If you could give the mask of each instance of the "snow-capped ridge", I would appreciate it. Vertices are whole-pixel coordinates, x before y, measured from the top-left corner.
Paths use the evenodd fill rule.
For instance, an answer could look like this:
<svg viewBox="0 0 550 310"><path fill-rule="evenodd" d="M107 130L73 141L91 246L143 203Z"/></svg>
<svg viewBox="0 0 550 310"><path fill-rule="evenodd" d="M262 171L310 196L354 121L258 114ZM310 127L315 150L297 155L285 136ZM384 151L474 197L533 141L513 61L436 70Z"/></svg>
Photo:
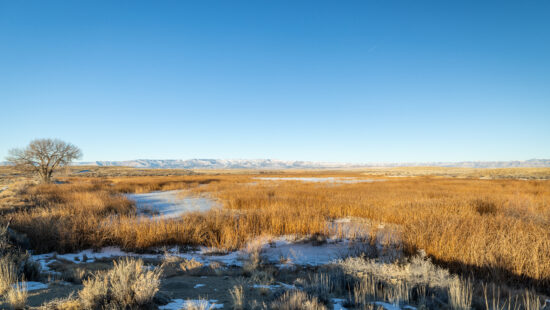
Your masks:
<svg viewBox="0 0 550 310"><path fill-rule="evenodd" d="M379 167L403 167L426 166L449 167L480 168L505 168L528 167L550 167L550 159L534 159L522 161L474 161L452 162L420 162L398 163L344 163L324 162L302 161L288 161L272 159L189 159L185 160L177 159L160 160L148 159L137 159L139 160L117 161L107 161L85 162L74 163L74 165L117 166L124 166L138 168L187 169L315 169L338 168Z"/></svg>

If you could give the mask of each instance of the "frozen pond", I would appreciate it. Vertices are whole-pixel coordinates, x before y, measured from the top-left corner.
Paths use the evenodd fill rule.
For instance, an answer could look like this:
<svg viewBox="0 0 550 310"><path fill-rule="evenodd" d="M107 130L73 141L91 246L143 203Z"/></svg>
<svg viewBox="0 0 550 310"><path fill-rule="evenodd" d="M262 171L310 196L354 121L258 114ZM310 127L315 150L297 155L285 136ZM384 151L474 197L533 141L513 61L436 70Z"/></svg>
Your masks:
<svg viewBox="0 0 550 310"><path fill-rule="evenodd" d="M153 217L175 218L187 212L206 211L219 206L217 202L211 199L202 197L185 197L182 190L174 190L172 191L162 191L140 194L127 194L126 197L131 200L135 201L137 209L141 214Z"/></svg>
<svg viewBox="0 0 550 310"><path fill-rule="evenodd" d="M339 178L331 177L259 177L254 179L273 181L291 181L314 182L340 183L352 184L353 183L368 183L380 181L385 181L382 179L360 179L348 177L337 177Z"/></svg>

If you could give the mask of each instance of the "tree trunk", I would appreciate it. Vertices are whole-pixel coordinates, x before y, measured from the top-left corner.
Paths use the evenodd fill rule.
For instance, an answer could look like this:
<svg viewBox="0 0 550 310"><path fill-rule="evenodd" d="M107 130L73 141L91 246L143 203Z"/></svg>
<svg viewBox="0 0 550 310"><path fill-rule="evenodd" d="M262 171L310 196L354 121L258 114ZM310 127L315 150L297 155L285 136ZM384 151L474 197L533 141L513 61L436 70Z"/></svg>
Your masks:
<svg viewBox="0 0 550 310"><path fill-rule="evenodd" d="M51 182L53 170L47 170L45 174L44 181L45 183L49 183Z"/></svg>

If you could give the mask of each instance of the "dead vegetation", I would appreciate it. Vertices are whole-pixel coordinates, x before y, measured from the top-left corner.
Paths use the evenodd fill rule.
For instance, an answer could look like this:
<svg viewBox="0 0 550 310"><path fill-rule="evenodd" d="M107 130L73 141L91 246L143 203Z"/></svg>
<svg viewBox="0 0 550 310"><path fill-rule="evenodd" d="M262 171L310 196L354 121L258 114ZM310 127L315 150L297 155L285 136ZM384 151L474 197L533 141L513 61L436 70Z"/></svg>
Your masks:
<svg viewBox="0 0 550 310"><path fill-rule="evenodd" d="M84 287L78 292L78 296L49 302L46 306L52 309L138 309L153 304L153 299L158 290L160 283L161 269L157 269L147 270L141 260L137 260L126 258L114 263L114 267L108 271L98 272L88 279L84 281Z"/></svg>
<svg viewBox="0 0 550 310"><path fill-rule="evenodd" d="M261 235L326 235L328 220L346 217L363 218L396 225L406 250L414 254L421 248L438 263L464 274L473 272L491 279L512 283L526 283L541 287L550 287L550 230L550 186L548 181L500 179L496 180L438 177L388 178L381 182L349 184L311 183L296 181L269 181L256 179L260 176L285 176L278 173L268 174L246 174L94 178L76 177L61 179L68 183L31 186L19 192L26 207L4 213L3 220L12 217L12 228L27 235L32 248L40 252L58 251L63 252L114 245L127 249L142 251L152 247L173 245L206 246L229 250L241 248L250 240ZM136 216L135 207L120 193L136 193L173 189L184 189L197 194L207 193L223 202L224 209L200 213L190 213L173 220L146 220ZM325 172L294 172L292 176L318 176L365 178L378 178L364 175L365 171ZM494 178L533 173L536 178L547 172L543 168L532 170L486 170Z"/></svg>
<svg viewBox="0 0 550 310"><path fill-rule="evenodd" d="M294 290L285 292L280 298L275 301L271 302L271 309L284 310L325 310L328 308L323 304L315 297L307 295L304 291Z"/></svg>
<svg viewBox="0 0 550 310"><path fill-rule="evenodd" d="M0 226L0 295L9 306L13 309L22 309L26 306L27 294L26 285L24 281L27 279L36 280L40 275L40 266L33 261L29 259L29 254L13 244L10 235L10 230L8 226Z"/></svg>
<svg viewBox="0 0 550 310"><path fill-rule="evenodd" d="M6 301L10 305L12 309L19 310L25 308L28 294L26 285L22 282L18 282L9 288L5 296Z"/></svg>

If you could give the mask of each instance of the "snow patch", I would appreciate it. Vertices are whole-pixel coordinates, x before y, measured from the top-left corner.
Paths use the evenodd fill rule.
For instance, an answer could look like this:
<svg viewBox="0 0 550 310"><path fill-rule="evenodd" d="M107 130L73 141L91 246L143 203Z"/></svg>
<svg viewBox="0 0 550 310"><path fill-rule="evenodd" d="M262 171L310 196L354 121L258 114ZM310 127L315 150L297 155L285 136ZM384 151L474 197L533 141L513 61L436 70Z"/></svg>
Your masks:
<svg viewBox="0 0 550 310"><path fill-rule="evenodd" d="M170 303L159 307L159 309L164 310L170 310L191 309L221 309L224 307L223 304L218 304L216 300L191 300L175 299Z"/></svg>
<svg viewBox="0 0 550 310"><path fill-rule="evenodd" d="M354 242L347 239L327 239L325 243L316 245L306 239L298 239L294 236L285 236L276 238L270 238L266 237L253 240L246 249L218 255L219 250L206 247L193 251L182 252L178 246L149 254L142 254L131 252L126 252L117 247L106 247L96 251L89 249L76 253L57 254L55 252L30 256L33 260L39 263L44 271L54 273L49 266L52 262L65 260L76 264L91 263L99 259L114 259L120 257L134 257L144 259L152 259L161 261L167 255L189 260L195 260L207 266L215 262L227 266L242 267L244 262L249 256L251 252L260 251L260 255L267 261L272 263L281 268L289 268L297 265L308 266L317 266L327 264L342 258L356 255L364 244L360 242Z"/></svg>
<svg viewBox="0 0 550 310"><path fill-rule="evenodd" d="M328 239L327 243L317 246L310 243L298 243L288 239L288 237L282 237L262 246L261 255L269 262L274 263L280 267L291 267L295 265L316 266L327 264L344 257L346 257L353 253L357 245L347 240Z"/></svg>
<svg viewBox="0 0 550 310"><path fill-rule="evenodd" d="M258 289L265 289L274 290L281 287L280 285L265 285L259 284L255 284L254 283L253 288Z"/></svg>
<svg viewBox="0 0 550 310"><path fill-rule="evenodd" d="M32 291L37 290L44 289L48 288L48 285L44 283L31 281L27 281L23 282L19 282L16 284L14 284L11 286L15 288L20 287L27 291Z"/></svg>
<svg viewBox="0 0 550 310"><path fill-rule="evenodd" d="M170 191L158 191L149 193L137 194L126 194L127 198L134 201L138 210L142 214L154 217L175 218L187 212L206 211L219 206L214 200L202 197L184 197L181 190L174 190Z"/></svg>
<svg viewBox="0 0 550 310"><path fill-rule="evenodd" d="M281 282L277 282L278 284L267 285L259 284L254 284L252 287L256 289L264 289L275 290L281 288L282 288L286 290L293 290L297 289L295 285L288 284Z"/></svg>
<svg viewBox="0 0 550 310"><path fill-rule="evenodd" d="M133 257L145 259L156 259L161 260L165 255L165 253L143 254L122 251L119 247L106 247L96 251L89 249L76 253L58 254L54 252L50 253L34 255L31 256L33 260L39 263L44 271L51 271L48 265L52 262L58 260L67 260L76 264L93 262L98 259L114 258L119 257ZM212 255L210 248L204 247L197 251L181 253L179 247L174 247L165 251L170 255L190 260L193 259L207 266L214 262L218 262L230 266L242 266L243 260L248 254L242 251L231 252L223 255Z"/></svg>
<svg viewBox="0 0 550 310"><path fill-rule="evenodd" d="M195 289L206 286L205 284L196 284L194 287Z"/></svg>
<svg viewBox="0 0 550 310"><path fill-rule="evenodd" d="M399 310L401 309L397 306L389 303L383 302L374 302L374 304L375 304L382 307L387 310Z"/></svg>
<svg viewBox="0 0 550 310"><path fill-rule="evenodd" d="M346 308L342 305L344 304L346 300L344 299L336 298L332 298L332 300L331 300L333 304L333 310L346 310Z"/></svg>

